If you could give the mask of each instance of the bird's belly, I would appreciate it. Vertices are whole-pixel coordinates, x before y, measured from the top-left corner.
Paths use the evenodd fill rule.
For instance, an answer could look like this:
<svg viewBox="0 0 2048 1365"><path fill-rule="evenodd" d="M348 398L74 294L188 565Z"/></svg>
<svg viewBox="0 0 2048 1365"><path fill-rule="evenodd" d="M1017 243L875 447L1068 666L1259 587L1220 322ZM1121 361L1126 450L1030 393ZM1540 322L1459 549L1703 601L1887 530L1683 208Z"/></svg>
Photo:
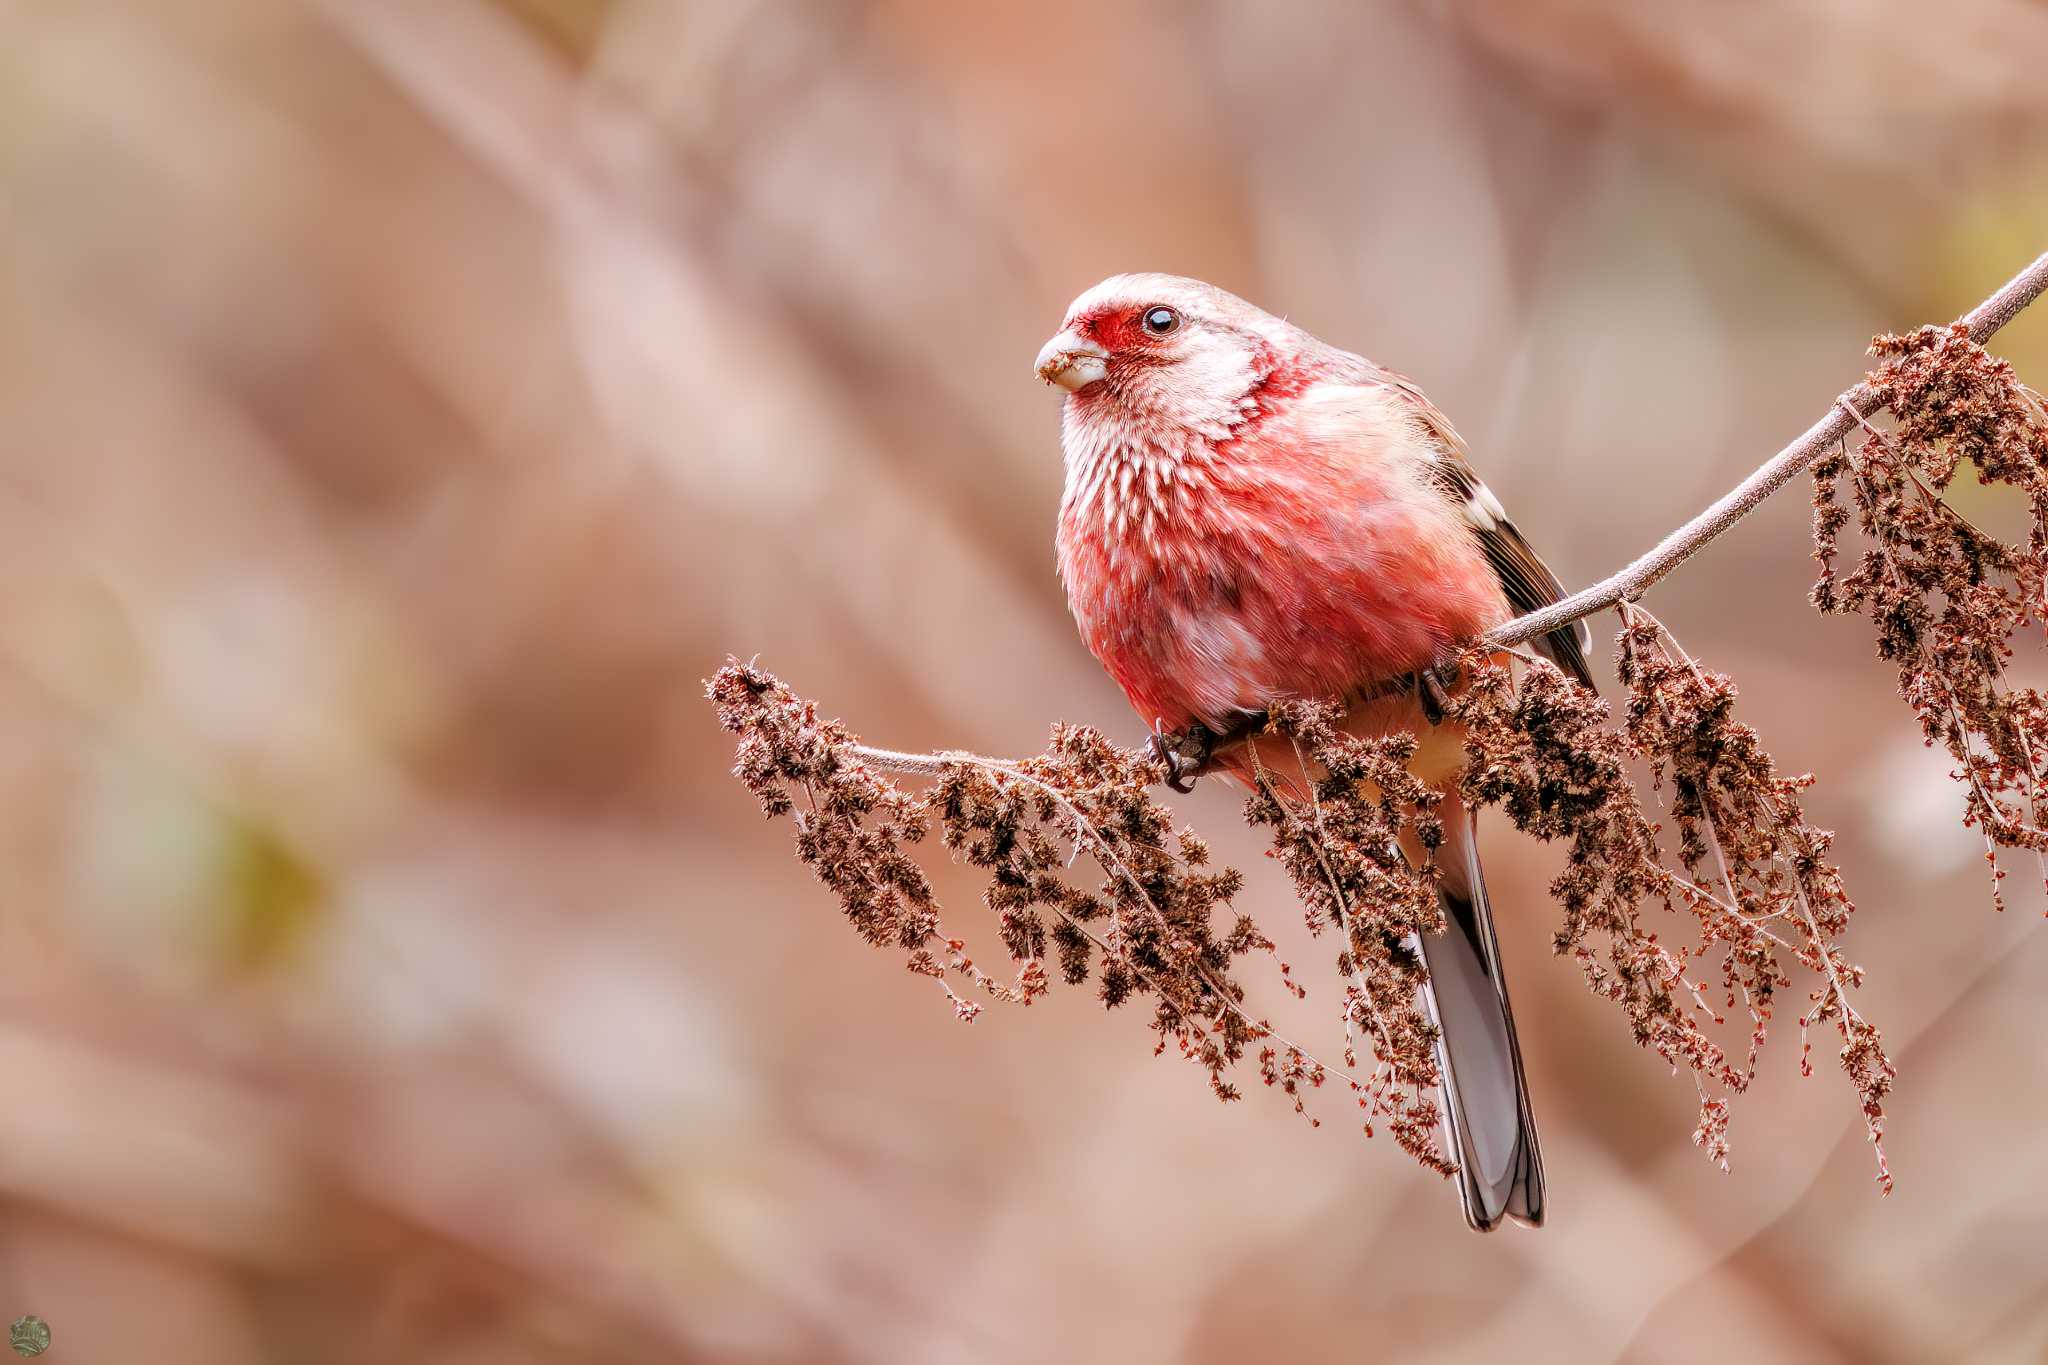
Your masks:
<svg viewBox="0 0 2048 1365"><path fill-rule="evenodd" d="M1136 538L1120 542L1081 537L1065 560L1071 601L1089 644L1145 720L1177 730L1197 721L1219 729L1236 713L1262 710L1275 700L1334 698L1433 663L1508 614L1505 598L1476 538L1438 499L1373 498L1361 493L1316 500L1315 509L1216 516L1158 543Z"/></svg>
<svg viewBox="0 0 2048 1365"><path fill-rule="evenodd" d="M1192 713L1203 720L1230 710L1260 710L1277 699L1334 699L1433 664L1508 614L1494 577L1457 558L1419 555L1399 563L1303 561L1242 586L1231 601L1174 605L1164 626L1172 642L1170 667L1190 681L1189 693L1203 702ZM1367 707L1359 720L1371 724L1388 708Z"/></svg>

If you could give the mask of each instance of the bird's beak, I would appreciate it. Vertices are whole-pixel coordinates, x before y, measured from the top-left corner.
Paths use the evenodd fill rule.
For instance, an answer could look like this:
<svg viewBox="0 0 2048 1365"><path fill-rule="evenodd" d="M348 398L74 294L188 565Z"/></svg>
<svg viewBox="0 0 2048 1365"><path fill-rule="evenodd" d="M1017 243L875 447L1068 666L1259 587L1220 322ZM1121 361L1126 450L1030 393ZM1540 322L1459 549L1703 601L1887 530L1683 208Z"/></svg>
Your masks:
<svg viewBox="0 0 2048 1365"><path fill-rule="evenodd" d="M1038 354L1035 371L1042 380L1075 394L1105 377L1108 354L1102 346L1067 329L1052 338Z"/></svg>

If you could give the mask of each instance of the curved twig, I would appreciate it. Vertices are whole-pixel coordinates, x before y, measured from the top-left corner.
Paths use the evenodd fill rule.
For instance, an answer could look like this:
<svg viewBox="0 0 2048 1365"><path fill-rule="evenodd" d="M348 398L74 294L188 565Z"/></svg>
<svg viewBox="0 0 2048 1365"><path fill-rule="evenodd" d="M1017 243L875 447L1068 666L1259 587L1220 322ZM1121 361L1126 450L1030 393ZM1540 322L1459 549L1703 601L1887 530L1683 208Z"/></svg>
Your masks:
<svg viewBox="0 0 2048 1365"><path fill-rule="evenodd" d="M1839 396L1820 420L1712 505L1664 538L1656 547L1610 577L1490 631L1484 640L1502 646L1523 643L1625 600L1632 601L1806 469L1863 418L1875 413L1884 405L1871 385L1864 381ZM2048 290L2048 253L2042 255L1960 321L1968 326L1972 340L1982 343Z"/></svg>

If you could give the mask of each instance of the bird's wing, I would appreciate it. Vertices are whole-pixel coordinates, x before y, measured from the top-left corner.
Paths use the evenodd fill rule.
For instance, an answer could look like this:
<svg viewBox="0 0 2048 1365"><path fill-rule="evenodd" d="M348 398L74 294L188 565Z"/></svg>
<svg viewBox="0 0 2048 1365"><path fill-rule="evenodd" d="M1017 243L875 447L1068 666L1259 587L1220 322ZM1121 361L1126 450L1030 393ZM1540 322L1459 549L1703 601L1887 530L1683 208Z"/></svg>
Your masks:
<svg viewBox="0 0 2048 1365"><path fill-rule="evenodd" d="M1530 546L1470 464L1465 443L1447 419L1410 379L1381 369L1381 380L1404 400L1432 438L1438 456L1429 471L1433 483L1460 507L1499 579L1510 605L1521 615L1560 600L1565 594L1561 583ZM1589 687L1594 686L1587 660L1592 638L1583 620L1543 636L1535 645L1568 673Z"/></svg>

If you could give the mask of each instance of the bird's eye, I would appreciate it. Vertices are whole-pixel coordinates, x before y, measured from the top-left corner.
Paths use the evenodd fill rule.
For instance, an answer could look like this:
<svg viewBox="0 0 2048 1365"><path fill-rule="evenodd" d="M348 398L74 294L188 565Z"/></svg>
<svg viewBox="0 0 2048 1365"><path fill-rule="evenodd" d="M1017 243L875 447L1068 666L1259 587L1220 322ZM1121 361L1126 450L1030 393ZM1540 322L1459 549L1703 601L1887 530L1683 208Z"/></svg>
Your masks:
<svg viewBox="0 0 2048 1365"><path fill-rule="evenodd" d="M1142 324L1147 333L1157 336L1166 336L1176 331L1181 326L1181 317L1174 309L1162 305L1149 308L1143 315Z"/></svg>

